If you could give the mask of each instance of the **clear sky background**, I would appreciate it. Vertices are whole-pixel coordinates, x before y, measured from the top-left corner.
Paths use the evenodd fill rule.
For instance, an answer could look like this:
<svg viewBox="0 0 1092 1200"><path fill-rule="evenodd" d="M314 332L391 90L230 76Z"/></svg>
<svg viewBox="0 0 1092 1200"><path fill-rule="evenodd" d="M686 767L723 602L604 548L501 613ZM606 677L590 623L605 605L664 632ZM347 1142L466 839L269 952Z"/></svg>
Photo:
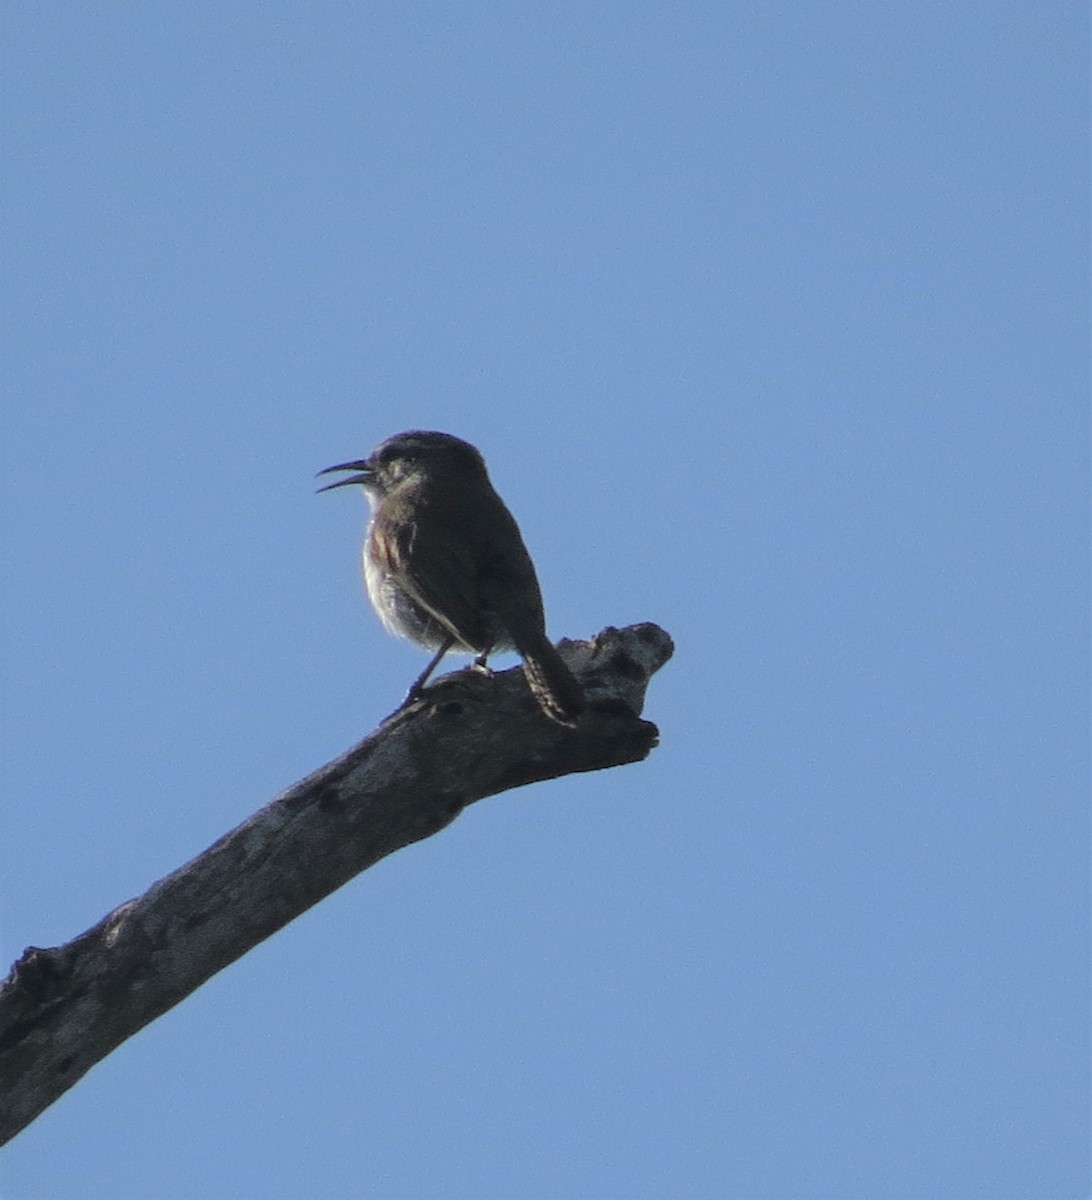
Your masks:
<svg viewBox="0 0 1092 1200"><path fill-rule="evenodd" d="M312 473L410 427L446 429L479 444L536 557L554 637L652 619L674 636L678 651L648 693L663 744L645 764L533 787L476 804L448 829L369 870L121 1047L0 1154L3 1200L750 1198L1070 1198L1089 1192L1086 13L1067 2L354 4L312 3L9 4L2 46L5 408L3 441L3 958L70 939L374 728L425 662L421 651L386 636L364 602L356 564L365 508L351 492L314 497Z"/></svg>

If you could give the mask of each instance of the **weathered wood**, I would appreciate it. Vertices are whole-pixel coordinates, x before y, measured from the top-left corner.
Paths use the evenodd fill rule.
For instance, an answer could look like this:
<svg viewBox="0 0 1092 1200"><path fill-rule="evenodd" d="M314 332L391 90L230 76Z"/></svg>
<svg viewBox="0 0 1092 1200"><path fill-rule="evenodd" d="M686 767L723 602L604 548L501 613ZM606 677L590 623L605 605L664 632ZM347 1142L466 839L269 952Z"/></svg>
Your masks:
<svg viewBox="0 0 1092 1200"><path fill-rule="evenodd" d="M14 1136L110 1051L268 936L380 858L446 827L469 803L522 784L639 761L656 745L657 728L639 718L648 679L672 654L671 640L660 628L648 624L608 630L587 642L564 642L560 650L587 690L589 709L572 731L542 717L519 668L489 677L468 669L441 678L413 705L394 714L364 741L276 798L197 857L66 945L50 949L28 948L0 987L0 1145Z"/></svg>

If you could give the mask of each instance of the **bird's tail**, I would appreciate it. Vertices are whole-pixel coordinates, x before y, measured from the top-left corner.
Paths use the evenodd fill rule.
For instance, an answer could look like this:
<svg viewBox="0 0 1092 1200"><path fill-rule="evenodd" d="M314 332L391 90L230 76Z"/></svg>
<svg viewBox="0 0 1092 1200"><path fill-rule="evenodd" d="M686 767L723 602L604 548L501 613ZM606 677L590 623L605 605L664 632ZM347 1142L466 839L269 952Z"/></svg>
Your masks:
<svg viewBox="0 0 1092 1200"><path fill-rule="evenodd" d="M524 670L532 693L545 714L558 723L572 727L585 707L585 698L581 685L554 647L544 635L530 646L520 647Z"/></svg>

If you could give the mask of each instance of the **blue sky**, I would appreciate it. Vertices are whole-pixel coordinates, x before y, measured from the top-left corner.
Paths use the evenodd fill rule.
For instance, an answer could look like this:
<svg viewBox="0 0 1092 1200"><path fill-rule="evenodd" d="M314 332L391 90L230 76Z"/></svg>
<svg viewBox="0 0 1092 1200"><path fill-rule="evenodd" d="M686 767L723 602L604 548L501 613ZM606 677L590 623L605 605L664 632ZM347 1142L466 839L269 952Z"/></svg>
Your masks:
<svg viewBox="0 0 1092 1200"><path fill-rule="evenodd" d="M480 445L536 559L555 638L653 619L678 648L648 694L663 744L644 765L537 786L477 804L444 833L385 860L237 963L104 1061L3 1152L4 1200L659 1197L987 1198L1083 1196L1089 1189L1086 15L1073 3L349 5L18 4L7 11L2 63L6 409L0 513L4 545L2 955L66 941L196 853L272 796L370 731L423 665L420 651L387 637L363 601L356 560L364 510L353 495L314 496L312 474L408 427L446 429Z"/></svg>

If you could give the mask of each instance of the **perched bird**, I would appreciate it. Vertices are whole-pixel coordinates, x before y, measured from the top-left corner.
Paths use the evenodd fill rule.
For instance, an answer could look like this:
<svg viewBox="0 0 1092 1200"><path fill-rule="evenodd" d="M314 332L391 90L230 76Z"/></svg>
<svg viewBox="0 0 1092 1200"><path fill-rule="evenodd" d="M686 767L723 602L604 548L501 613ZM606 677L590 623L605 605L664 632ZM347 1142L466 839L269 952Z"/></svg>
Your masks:
<svg viewBox="0 0 1092 1200"><path fill-rule="evenodd" d="M584 707L583 689L548 638L537 576L516 522L490 482L482 455L473 445L446 433L410 430L383 441L368 458L334 465L319 473L356 472L318 490L362 485L373 510L363 546L364 575L370 600L386 629L437 652L410 689L406 702L416 698L445 653L452 649L475 653L475 665L484 670L490 653L513 648L520 654L531 690L546 716L571 727Z"/></svg>

